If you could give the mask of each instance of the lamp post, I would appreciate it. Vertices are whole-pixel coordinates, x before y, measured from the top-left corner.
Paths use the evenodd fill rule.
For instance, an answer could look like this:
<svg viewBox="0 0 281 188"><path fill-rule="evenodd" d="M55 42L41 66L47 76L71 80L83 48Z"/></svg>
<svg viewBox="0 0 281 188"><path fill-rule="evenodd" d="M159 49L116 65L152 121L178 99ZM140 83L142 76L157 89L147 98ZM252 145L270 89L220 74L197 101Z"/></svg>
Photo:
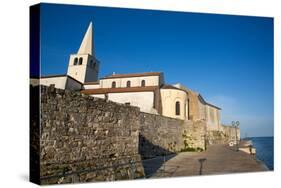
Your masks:
<svg viewBox="0 0 281 188"><path fill-rule="evenodd" d="M234 122L236 121L232 121L232 127L235 128L235 139L236 147L236 151L239 151L239 144L237 132L237 128L239 127L240 123L239 121Z"/></svg>

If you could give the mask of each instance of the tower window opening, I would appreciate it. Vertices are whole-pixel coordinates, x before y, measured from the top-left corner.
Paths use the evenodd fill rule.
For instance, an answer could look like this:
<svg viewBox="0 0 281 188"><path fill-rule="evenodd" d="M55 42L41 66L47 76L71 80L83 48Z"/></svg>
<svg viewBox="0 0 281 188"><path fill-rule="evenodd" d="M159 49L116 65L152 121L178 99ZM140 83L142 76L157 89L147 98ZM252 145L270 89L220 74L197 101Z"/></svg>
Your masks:
<svg viewBox="0 0 281 188"><path fill-rule="evenodd" d="M74 60L74 65L77 65L78 61L78 60L77 56Z"/></svg>
<svg viewBox="0 0 281 188"><path fill-rule="evenodd" d="M83 61L83 58L81 56L79 59L79 65L82 65Z"/></svg>

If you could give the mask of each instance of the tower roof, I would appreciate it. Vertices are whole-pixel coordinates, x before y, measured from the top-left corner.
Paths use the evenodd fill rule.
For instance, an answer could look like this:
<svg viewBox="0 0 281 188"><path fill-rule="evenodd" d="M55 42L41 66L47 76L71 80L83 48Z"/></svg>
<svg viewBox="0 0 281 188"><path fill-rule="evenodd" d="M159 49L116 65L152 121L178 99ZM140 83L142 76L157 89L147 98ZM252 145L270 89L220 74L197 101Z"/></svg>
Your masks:
<svg viewBox="0 0 281 188"><path fill-rule="evenodd" d="M93 50L93 39L92 41L93 34L92 27L92 23L91 21L86 32L83 39L79 49L78 52L78 54L86 54L93 55L94 57Z"/></svg>

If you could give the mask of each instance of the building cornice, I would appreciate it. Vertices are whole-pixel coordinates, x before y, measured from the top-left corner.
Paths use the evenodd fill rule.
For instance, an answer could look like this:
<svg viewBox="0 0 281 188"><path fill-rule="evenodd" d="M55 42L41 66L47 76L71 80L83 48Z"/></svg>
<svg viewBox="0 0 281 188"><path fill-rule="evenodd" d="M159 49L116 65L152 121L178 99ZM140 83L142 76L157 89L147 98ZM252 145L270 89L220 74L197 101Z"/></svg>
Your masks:
<svg viewBox="0 0 281 188"><path fill-rule="evenodd" d="M144 73L140 73L124 74L115 74L108 76L106 76L100 79L108 79L123 78L139 77L152 76L159 76L164 73L160 72L146 72Z"/></svg>
<svg viewBox="0 0 281 188"><path fill-rule="evenodd" d="M106 88L90 89L82 90L81 93L86 94L99 94L116 93L133 92L153 92L160 87L154 86L147 86L145 87L137 87L121 88Z"/></svg>

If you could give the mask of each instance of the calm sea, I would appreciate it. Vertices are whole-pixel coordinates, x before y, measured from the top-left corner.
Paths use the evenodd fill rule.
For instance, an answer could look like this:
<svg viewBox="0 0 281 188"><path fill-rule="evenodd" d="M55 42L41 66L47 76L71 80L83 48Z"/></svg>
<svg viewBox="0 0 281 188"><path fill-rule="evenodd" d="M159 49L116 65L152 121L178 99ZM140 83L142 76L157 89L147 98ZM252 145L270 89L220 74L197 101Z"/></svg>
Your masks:
<svg viewBox="0 0 281 188"><path fill-rule="evenodd" d="M274 168L274 146L273 137L250 137L252 138L247 138L252 141L254 146L256 149L256 155L257 159L258 159L264 162L267 167L271 170L275 169Z"/></svg>

